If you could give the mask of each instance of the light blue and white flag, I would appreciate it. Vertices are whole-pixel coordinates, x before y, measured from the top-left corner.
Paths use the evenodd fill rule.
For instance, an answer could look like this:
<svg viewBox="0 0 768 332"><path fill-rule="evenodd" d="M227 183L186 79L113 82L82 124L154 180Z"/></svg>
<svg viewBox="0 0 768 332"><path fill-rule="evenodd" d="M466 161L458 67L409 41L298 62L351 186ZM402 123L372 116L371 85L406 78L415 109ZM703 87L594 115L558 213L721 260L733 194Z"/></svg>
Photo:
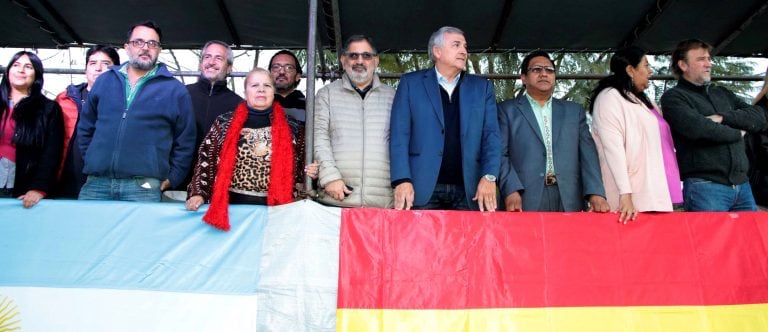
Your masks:
<svg viewBox="0 0 768 332"><path fill-rule="evenodd" d="M44 200L32 209L23 209L19 200L0 199L0 330L18 328L23 331L312 331L335 331L335 317L338 265L340 209L324 207L308 200L278 207L230 205L231 232L221 232L200 221L204 211L187 212L182 204Z"/></svg>

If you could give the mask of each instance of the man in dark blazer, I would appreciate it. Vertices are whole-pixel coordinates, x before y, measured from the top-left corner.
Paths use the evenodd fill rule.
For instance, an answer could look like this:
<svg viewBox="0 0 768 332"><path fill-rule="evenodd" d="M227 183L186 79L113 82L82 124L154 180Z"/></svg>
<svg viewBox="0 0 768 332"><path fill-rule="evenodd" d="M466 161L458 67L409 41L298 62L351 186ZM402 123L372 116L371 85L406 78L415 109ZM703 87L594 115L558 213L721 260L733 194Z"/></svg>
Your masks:
<svg viewBox="0 0 768 332"><path fill-rule="evenodd" d="M500 171L500 189L507 211L581 211L585 209L585 199L589 201L591 211L604 212L610 210L605 198L596 148L588 128L584 109L576 103L553 98L555 79L555 67L548 53L536 50L525 57L521 66L521 79L526 88L526 94L499 104L499 119L502 151Z"/></svg>
<svg viewBox="0 0 768 332"><path fill-rule="evenodd" d="M392 105L390 131L390 171L396 209L450 209L492 211L496 209L496 180L499 173L500 151L499 131L493 83L487 80L464 72L468 55L464 33L457 28L444 27L432 34L428 46L428 51L435 66L429 69L413 72L402 76Z"/></svg>

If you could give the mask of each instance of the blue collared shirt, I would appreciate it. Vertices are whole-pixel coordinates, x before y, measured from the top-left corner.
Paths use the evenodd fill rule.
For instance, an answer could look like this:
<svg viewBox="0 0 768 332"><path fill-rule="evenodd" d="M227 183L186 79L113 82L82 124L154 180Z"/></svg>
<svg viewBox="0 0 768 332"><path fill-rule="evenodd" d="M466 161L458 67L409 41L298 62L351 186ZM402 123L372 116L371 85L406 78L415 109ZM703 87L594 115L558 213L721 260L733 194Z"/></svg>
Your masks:
<svg viewBox="0 0 768 332"><path fill-rule="evenodd" d="M449 80L442 75L441 75L435 66L435 71L437 76L437 80L440 86L444 88L448 94L449 100L451 98L453 91L457 85L461 77L461 72L458 73L454 79L453 82L447 81Z"/></svg>

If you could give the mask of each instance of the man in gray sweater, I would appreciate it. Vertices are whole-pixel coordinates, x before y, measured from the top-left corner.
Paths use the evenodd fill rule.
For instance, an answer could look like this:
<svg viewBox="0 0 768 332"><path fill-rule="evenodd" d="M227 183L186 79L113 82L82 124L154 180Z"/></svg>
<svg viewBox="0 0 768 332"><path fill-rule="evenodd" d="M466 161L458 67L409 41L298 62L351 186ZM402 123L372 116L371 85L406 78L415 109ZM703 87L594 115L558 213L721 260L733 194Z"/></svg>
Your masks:
<svg viewBox="0 0 768 332"><path fill-rule="evenodd" d="M757 106L750 105L725 88L711 84L711 68L710 45L700 40L693 39L680 42L673 53L671 67L679 80L676 86L664 93L660 100L665 120L670 124L675 145L681 178L684 182L683 189L685 211L756 211L756 206L750 187L747 174L749 164L745 151L744 134L760 132L766 125L766 119L761 108L766 106L765 97Z"/></svg>

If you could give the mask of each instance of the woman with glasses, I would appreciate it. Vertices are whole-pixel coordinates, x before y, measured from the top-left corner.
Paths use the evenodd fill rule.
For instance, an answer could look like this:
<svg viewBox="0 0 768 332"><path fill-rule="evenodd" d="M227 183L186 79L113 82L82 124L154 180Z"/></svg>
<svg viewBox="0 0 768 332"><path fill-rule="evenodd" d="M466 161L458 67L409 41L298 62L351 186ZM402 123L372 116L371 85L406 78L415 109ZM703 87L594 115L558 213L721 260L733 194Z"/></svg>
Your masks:
<svg viewBox="0 0 768 332"><path fill-rule="evenodd" d="M9 62L0 85L0 197L15 197L22 201L22 205L26 208L32 207L51 192L55 182L63 145L63 121L60 106L42 94L43 78L43 66L41 61L34 53L22 51L15 54Z"/></svg>
<svg viewBox="0 0 768 332"><path fill-rule="evenodd" d="M682 195L679 175L670 128L662 116L660 109L649 99L644 90L648 88L652 72L644 50L633 46L618 51L611 57L610 64L611 75L599 81L591 96L592 132L597 148L608 202L612 211L620 212L619 222L626 223L636 219L638 212L655 211L672 211L674 203L682 203Z"/></svg>
<svg viewBox="0 0 768 332"><path fill-rule="evenodd" d="M187 210L196 211L204 202L210 202L210 206L202 219L218 229L229 230L228 206L230 203L241 204L279 205L289 203L299 196L294 184L301 181L304 174L301 162L303 156L299 152L302 148L296 144L300 125L294 118L287 116L283 107L274 100L275 89L273 80L266 69L256 68L247 74L245 82L245 100L233 112L225 113L217 118L199 148L198 161L194 169L194 174L188 188L189 198L186 204ZM307 174L313 177L317 177L317 165L307 168Z"/></svg>

